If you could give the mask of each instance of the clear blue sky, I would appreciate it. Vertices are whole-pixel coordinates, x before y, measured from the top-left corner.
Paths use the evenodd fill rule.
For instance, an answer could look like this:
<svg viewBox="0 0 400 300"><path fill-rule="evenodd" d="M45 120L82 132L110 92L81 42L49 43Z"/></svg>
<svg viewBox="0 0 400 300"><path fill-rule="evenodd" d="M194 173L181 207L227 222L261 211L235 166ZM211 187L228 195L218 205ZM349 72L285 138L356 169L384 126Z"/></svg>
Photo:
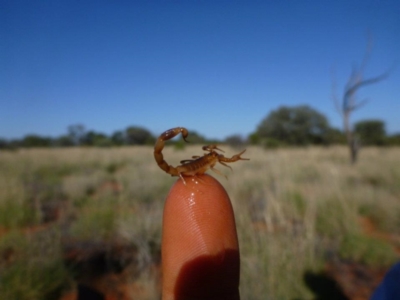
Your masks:
<svg viewBox="0 0 400 300"><path fill-rule="evenodd" d="M0 138L19 138L31 133L54 137L66 133L68 125L80 123L89 129L110 134L131 125L144 126L156 135L171 127L182 126L195 130L209 138L223 138L232 134L246 135L254 131L263 118L271 111L283 105L290 106L308 104L327 116L332 126L341 127L341 121L331 99L331 68L335 67L338 89L340 95L354 63L361 61L365 51L368 31L372 32L374 47L365 73L366 77L375 76L396 65L395 69L387 80L360 90L359 99L370 98L369 103L353 113L353 121L364 119L383 119L389 133L400 132L400 0L322 1L47 1L0 1Z"/></svg>

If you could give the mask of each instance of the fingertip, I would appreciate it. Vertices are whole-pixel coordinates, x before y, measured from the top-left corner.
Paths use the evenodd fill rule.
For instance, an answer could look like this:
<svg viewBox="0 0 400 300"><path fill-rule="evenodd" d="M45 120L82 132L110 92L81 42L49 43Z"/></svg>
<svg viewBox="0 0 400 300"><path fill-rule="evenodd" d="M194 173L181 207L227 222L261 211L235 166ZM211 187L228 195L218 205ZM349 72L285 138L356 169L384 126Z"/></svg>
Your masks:
<svg viewBox="0 0 400 300"><path fill-rule="evenodd" d="M225 294L237 293L239 281L239 255L237 235L232 206L226 191L218 181L212 177L207 175L192 177L185 177L186 185L179 179L171 189L165 203L163 221L162 252L163 286L163 299L184 299L185 295L192 299L198 296L205 298L210 297L217 292Z"/></svg>

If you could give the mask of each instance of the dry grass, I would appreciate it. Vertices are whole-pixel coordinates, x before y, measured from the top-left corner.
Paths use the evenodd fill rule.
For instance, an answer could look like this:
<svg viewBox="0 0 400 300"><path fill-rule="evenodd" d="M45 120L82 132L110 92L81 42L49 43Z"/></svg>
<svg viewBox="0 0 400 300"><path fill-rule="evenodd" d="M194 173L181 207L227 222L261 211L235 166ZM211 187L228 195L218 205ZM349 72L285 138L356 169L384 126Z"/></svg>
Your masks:
<svg viewBox="0 0 400 300"><path fill-rule="evenodd" d="M233 164L233 172L222 166L217 168L228 175L228 179L215 175L226 188L234 206L239 237L242 262L241 293L243 299L277 299L310 299L313 295L304 282L303 275L308 271L320 271L328 254L373 265L389 264L398 258L393 250L400 232L400 148L370 148L362 150L359 163L355 166L349 166L347 149L343 147L266 150L256 147L249 147L245 156L252 160ZM46 216L45 207L53 205L62 209L62 215L55 223L63 234L73 238L106 240L117 236L138 245L143 262L151 259L155 248L159 247L161 231L161 220L164 198L175 179L160 171L154 161L151 147L101 149L92 148L19 150L15 152L0 152L0 228L2 232L42 224ZM367 217L380 229L394 238L379 240L387 246L376 249L372 246L380 236L365 238L359 217ZM176 165L181 160L201 153L199 146L192 146L180 151L170 148L165 149L164 153L169 163ZM148 295L154 295L153 280L146 275L141 276L142 287L149 289ZM0 262L0 280L4 280L10 269ZM2 237L3 247L7 248L7 233ZM227 149L227 155L234 154L237 150Z"/></svg>

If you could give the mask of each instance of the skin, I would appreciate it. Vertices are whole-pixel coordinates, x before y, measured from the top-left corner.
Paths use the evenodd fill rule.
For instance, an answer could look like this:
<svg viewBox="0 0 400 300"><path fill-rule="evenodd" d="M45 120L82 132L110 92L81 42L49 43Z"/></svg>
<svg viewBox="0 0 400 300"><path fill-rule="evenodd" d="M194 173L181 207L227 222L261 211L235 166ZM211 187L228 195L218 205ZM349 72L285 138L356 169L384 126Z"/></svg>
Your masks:
<svg viewBox="0 0 400 300"><path fill-rule="evenodd" d="M185 176L186 186L179 178L171 189L165 203L163 219L162 248L162 271L163 275L162 290L162 300L198 300L202 299L217 300L239 300L239 277L240 263L238 242L234 216L230 200L225 190L217 180L208 175Z"/></svg>

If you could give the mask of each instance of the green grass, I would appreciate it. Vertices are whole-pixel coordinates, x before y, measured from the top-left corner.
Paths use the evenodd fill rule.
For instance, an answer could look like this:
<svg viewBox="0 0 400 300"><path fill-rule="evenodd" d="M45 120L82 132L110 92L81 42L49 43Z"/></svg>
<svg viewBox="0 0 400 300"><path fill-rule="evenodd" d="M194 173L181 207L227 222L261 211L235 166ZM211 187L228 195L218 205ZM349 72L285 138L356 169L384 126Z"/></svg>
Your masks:
<svg viewBox="0 0 400 300"><path fill-rule="evenodd" d="M0 265L0 299L17 300L36 300L40 299L47 300L58 299L63 291L71 284L68 274L64 266L61 256L60 247L59 234L52 229L46 232L23 234L14 231L7 234L0 239L0 251L3 255L3 259Z"/></svg>
<svg viewBox="0 0 400 300"><path fill-rule="evenodd" d="M92 207L90 211L83 213L79 217L72 225L70 229L70 235L80 240L111 240L115 234L116 226L116 218L117 216L115 211L106 206L100 207Z"/></svg>
<svg viewBox="0 0 400 300"><path fill-rule="evenodd" d="M14 262L12 266L7 269L2 275L0 286L1 288L0 295L1 299L17 300L21 299L32 300L41 299L45 300L58 299L63 291L66 287L67 278L67 273L61 261L49 261L37 263L30 260Z"/></svg>
<svg viewBox="0 0 400 300"><path fill-rule="evenodd" d="M242 263L241 272L241 294L244 299L269 299L312 299L313 295L304 284L303 276L307 271L320 272L323 268L328 253L334 253L339 257L375 267L386 266L398 258L391 241L368 236L361 226L360 217L368 218L380 230L394 237L393 241L400 239L400 148L372 148L362 149L359 163L353 167L348 164L348 150L344 147L284 149L267 150L260 147L249 147L244 156L252 160L232 163L233 172L222 166L218 166L219 170L228 176L228 180L211 172L225 187L233 203L238 231ZM57 299L54 295L64 288L70 277L62 264L59 251L61 234L55 228L62 228L63 235L81 240L107 240L120 237L137 245L142 256L149 257L160 248L162 212L165 197L176 179L160 170L154 160L151 147L32 149L0 153L0 254L12 249L16 252L15 260L8 264L0 257L0 299ZM43 223L43 207L49 204L61 204L62 212L60 219L38 234L26 234L26 228ZM179 161L202 153L200 146L186 146L182 148L167 147L164 151L165 158L171 165L178 165ZM155 279L145 272L140 278L140 286L157 299L154 288ZM222 146L228 157L239 151ZM52 254L37 255L47 247ZM39 250L23 252L26 248Z"/></svg>
<svg viewBox="0 0 400 300"><path fill-rule="evenodd" d="M366 236L360 235L346 235L341 243L339 250L339 255L344 259L360 262L366 265L374 267L387 267L394 263L398 260L398 255L394 251L393 247L381 240L374 238Z"/></svg>

